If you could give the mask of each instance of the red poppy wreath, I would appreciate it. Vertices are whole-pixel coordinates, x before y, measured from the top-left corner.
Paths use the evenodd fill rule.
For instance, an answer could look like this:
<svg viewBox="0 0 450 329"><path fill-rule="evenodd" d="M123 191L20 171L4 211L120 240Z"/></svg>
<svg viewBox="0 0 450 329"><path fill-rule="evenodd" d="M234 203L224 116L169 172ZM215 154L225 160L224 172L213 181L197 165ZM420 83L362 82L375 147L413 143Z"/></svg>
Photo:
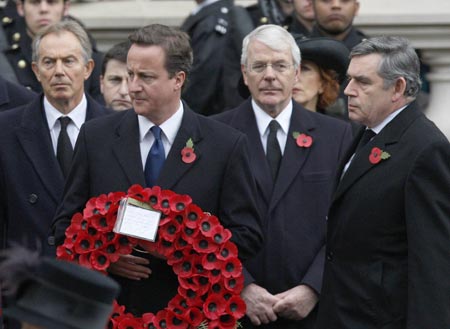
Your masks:
<svg viewBox="0 0 450 329"><path fill-rule="evenodd" d="M171 329L204 328L234 328L238 326L237 320L245 314L245 304L240 297L244 282L241 263L237 257L237 247L230 241L231 233L228 229L223 228L217 217L205 212L193 203L189 196L177 194L169 190L162 190L158 187L144 188L134 184L127 193L119 192L104 194L90 199L82 213L75 214L66 232L65 243L57 248L58 258L77 262L84 266L105 273L110 264L116 262L121 254L130 254L135 245L144 244L142 240L114 233L113 229L117 216L120 200L126 196L149 204L153 209L162 213L156 241L152 242L145 241L145 248L151 252L156 252L166 257L167 261L177 276L179 284L178 292L171 300L166 308L155 313L145 313L140 317L135 317L115 302L113 311L107 328L167 328Z"/></svg>

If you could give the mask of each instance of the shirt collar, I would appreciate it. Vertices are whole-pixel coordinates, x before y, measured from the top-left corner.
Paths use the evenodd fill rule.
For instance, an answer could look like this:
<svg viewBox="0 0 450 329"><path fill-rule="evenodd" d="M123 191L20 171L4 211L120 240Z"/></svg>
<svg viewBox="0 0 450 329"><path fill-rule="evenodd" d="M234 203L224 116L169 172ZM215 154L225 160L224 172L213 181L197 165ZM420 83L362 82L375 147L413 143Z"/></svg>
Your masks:
<svg viewBox="0 0 450 329"><path fill-rule="evenodd" d="M382 129L390 122L407 107L410 104L408 104L393 112L384 119L381 123L376 126L372 128L369 129L373 130L376 134L379 134Z"/></svg>
<svg viewBox="0 0 450 329"><path fill-rule="evenodd" d="M170 145L172 145L175 139L177 133L181 125L182 120L184 111L183 103L180 100L180 105L178 109L170 118L165 121L159 126L161 129L164 135L167 139ZM155 124L145 117L138 114L138 118L140 137L140 142L142 142L150 130Z"/></svg>
<svg viewBox="0 0 450 329"><path fill-rule="evenodd" d="M281 128L286 135L288 134L290 122L291 117L293 108L292 101L290 101L286 107L280 112L276 118L273 118L257 105L255 101L252 98L252 106L255 116L258 129L261 137L268 131L268 127L271 121L274 119L280 124Z"/></svg>
<svg viewBox="0 0 450 329"><path fill-rule="evenodd" d="M84 93L80 102L71 112L66 115L63 114L50 103L46 96L44 96L44 101L43 101L45 113L47 119L48 125L50 130L54 128L56 122L61 116L65 116L69 117L78 129L80 129L86 119L87 107L87 99Z"/></svg>

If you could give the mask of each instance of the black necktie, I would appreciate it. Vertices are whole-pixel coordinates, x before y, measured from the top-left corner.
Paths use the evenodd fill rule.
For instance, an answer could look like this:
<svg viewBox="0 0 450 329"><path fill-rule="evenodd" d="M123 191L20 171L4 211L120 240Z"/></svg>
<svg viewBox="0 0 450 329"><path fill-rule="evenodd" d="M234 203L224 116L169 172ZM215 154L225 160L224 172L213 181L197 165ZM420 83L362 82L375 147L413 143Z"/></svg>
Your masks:
<svg viewBox="0 0 450 329"><path fill-rule="evenodd" d="M355 153L356 153L368 143L372 138L376 136L376 134L373 130L369 129L366 129L362 135L362 136L356 148Z"/></svg>
<svg viewBox="0 0 450 329"><path fill-rule="evenodd" d="M64 177L67 177L68 172L70 168L71 163L73 154L73 148L69 136L67 132L67 128L68 124L72 121L69 117L65 117L61 116L58 120L60 121L61 128L58 139L57 144L57 159L59 163Z"/></svg>
<svg viewBox="0 0 450 329"><path fill-rule="evenodd" d="M155 185L160 172L165 160L165 153L163 144L161 138L161 132L162 132L161 128L157 126L154 126L150 129L155 138L155 140L148 154L145 165L145 170L144 172L147 186L151 187Z"/></svg>
<svg viewBox="0 0 450 329"><path fill-rule="evenodd" d="M269 125L269 133L267 141L267 151L266 156L269 163L273 179L275 180L277 176L282 156L280 146L278 142L277 135L277 131L281 128L279 124L276 120L272 120Z"/></svg>

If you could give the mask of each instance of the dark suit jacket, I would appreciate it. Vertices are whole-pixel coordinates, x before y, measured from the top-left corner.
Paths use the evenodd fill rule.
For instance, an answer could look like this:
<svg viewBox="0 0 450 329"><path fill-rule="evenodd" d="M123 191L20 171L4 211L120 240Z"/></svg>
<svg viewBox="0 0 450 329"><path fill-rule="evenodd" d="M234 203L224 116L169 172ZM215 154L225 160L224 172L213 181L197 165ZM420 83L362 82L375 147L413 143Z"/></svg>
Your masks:
<svg viewBox="0 0 450 329"><path fill-rule="evenodd" d="M42 253L53 256L55 252L52 248L48 249L47 240L48 232L58 204L62 195L64 180L52 146L51 139L43 106L43 97L40 96L30 103L21 107L0 113L0 248L5 248L12 242L23 244L29 248L36 249L36 241L43 248ZM88 96L87 120L106 114L106 110L99 105Z"/></svg>
<svg viewBox="0 0 450 329"><path fill-rule="evenodd" d="M323 247L325 240L326 217L331 196L335 173L340 159L344 154L351 141L351 129L348 123L316 113L311 112L294 102L288 137L277 180L273 183L261 141L250 98L239 107L213 117L246 133L251 144L250 155L252 170L255 175L258 189L257 194L258 207L263 215L263 226L265 237L265 245L255 258L244 263L255 283L267 289L270 293L275 294L282 292L301 284L305 284L313 288L316 292L320 293L324 258ZM293 132L305 133L313 138L313 145L309 148L298 147L293 136ZM278 321L266 328L311 328L305 324L286 321Z"/></svg>
<svg viewBox="0 0 450 329"><path fill-rule="evenodd" d="M8 110L28 103L32 101L37 95L35 93L20 85L16 84L4 79L3 77L0 77L0 111Z"/></svg>
<svg viewBox="0 0 450 329"><path fill-rule="evenodd" d="M445 136L421 112L413 102L388 124L377 136L358 152L338 186L329 212L327 254L317 329L371 328L396 329L450 328L450 185L450 146ZM389 153L391 157L376 164L369 163L369 154L374 146ZM357 139L341 166L343 167L355 150Z"/></svg>
<svg viewBox="0 0 450 329"><path fill-rule="evenodd" d="M247 141L244 135L222 124L194 113L184 104L184 113L181 125L156 184L165 189L171 189L177 193L190 195L195 203L205 211L217 215L223 225L231 230L233 235L232 240L238 245L240 258L246 258L256 253L262 245L262 237L259 216L254 200L255 184L249 165ZM86 202L90 197L114 191L125 191L133 184L145 185L139 142L139 130L137 116L133 110L118 113L85 125L80 133L74 157L74 164L69 174L63 201L55 219L57 244L63 242L64 232L69 223L69 218L75 213L82 210ZM175 295L178 284L171 268L164 262L151 258L149 266L153 272L149 279L137 282L121 278L122 289L120 301L127 306L128 310L139 313L159 310L167 306L169 299ZM192 139L197 157L193 163L187 164L181 160L181 151L190 137Z"/></svg>

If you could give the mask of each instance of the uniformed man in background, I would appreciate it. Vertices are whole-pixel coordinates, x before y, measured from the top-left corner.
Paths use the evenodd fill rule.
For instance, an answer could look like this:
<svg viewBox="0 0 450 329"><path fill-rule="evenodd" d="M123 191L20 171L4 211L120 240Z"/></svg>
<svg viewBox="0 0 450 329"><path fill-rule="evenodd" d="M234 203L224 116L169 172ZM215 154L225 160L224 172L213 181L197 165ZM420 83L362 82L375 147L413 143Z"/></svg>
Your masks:
<svg viewBox="0 0 450 329"><path fill-rule="evenodd" d="M230 9L233 5L233 0L196 0L198 5L182 24L181 29L190 35L194 58L193 68L187 85L183 93L183 97L192 108L196 112L206 115L215 114L221 112L225 104L223 89L223 69L226 43L228 38L229 20L228 14Z"/></svg>

